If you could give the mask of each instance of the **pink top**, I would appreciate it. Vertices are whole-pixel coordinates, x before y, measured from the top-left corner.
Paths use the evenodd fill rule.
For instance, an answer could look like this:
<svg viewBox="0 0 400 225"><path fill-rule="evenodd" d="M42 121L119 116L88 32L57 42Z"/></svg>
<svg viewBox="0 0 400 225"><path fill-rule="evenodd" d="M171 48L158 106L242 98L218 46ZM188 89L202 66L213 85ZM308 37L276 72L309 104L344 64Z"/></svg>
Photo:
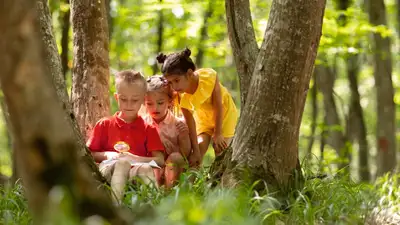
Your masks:
<svg viewBox="0 0 400 225"><path fill-rule="evenodd" d="M157 123L153 121L152 117L149 115L146 116L146 121L149 123L153 123L158 129L159 134L162 142L165 148L167 154L170 154L174 152L179 152L180 150L178 136L179 136L179 132L177 128L177 123L182 122L184 122L182 120L174 116L171 111L168 111L167 115L164 120L157 124Z"/></svg>

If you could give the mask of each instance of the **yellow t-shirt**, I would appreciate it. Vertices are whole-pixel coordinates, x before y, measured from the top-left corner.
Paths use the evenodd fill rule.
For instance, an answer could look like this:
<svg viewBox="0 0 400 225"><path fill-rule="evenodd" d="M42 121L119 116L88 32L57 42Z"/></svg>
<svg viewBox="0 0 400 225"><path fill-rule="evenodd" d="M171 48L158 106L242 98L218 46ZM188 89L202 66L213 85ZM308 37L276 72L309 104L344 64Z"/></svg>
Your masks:
<svg viewBox="0 0 400 225"><path fill-rule="evenodd" d="M205 68L195 71L199 76L199 82L198 87L194 94L182 93L180 101L180 107L192 111L196 122L197 134L206 133L212 136L214 132L215 122L212 100L212 93L214 89L217 76L217 73L213 69ZM223 110L222 135L227 138L234 135L238 117L238 112L233 100L227 89L220 84L221 93Z"/></svg>

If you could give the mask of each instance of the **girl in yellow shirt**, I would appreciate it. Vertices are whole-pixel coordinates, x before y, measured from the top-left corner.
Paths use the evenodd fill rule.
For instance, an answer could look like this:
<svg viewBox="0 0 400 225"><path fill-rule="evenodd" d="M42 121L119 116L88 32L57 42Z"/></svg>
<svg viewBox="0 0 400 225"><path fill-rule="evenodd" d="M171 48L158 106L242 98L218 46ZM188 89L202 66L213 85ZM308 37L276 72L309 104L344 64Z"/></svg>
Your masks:
<svg viewBox="0 0 400 225"><path fill-rule="evenodd" d="M191 51L187 48L181 52L173 53L167 56L161 53L157 57L157 61L162 64L161 70L164 76L169 82L174 90L181 94L179 104L188 126L191 139L193 152L189 158L192 165L199 163L205 154L212 138L215 154L218 155L229 145L234 135L238 117L238 111L231 96L225 87L221 85L218 79L216 71L204 68L196 70L195 66L190 57Z"/></svg>

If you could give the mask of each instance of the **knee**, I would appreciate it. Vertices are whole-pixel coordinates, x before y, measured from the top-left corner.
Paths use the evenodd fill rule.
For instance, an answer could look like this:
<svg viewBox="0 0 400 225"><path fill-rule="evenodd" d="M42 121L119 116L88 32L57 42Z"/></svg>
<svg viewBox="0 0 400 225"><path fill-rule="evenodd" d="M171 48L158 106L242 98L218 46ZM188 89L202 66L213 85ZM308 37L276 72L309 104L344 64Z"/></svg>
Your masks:
<svg viewBox="0 0 400 225"><path fill-rule="evenodd" d="M142 165L139 169L139 171L138 171L140 175L150 176L150 177L154 176L153 168L149 165Z"/></svg>
<svg viewBox="0 0 400 225"><path fill-rule="evenodd" d="M184 158L181 153L177 152L173 152L175 153L172 153L168 156L167 160L167 164L173 163L171 164L176 164L180 165L184 163Z"/></svg>
<svg viewBox="0 0 400 225"><path fill-rule="evenodd" d="M115 169L120 168L130 168L131 166L130 162L126 160L118 160L115 164Z"/></svg>

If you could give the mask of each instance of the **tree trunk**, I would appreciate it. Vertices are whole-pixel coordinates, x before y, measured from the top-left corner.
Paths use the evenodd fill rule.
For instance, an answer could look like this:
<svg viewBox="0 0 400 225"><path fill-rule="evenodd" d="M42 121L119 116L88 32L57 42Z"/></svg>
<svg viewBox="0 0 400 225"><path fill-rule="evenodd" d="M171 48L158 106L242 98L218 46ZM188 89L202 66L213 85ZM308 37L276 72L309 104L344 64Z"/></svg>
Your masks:
<svg viewBox="0 0 400 225"><path fill-rule="evenodd" d="M208 1L208 7L203 16L203 22L202 26L200 30L200 37L198 47L198 52L197 54L195 63L197 68L202 68L203 65L204 53L205 48L204 43L205 42L207 38L208 28L208 21L209 19L212 15L214 8L215 1Z"/></svg>
<svg viewBox="0 0 400 225"><path fill-rule="evenodd" d="M396 166L396 150L395 127L395 116L394 91L392 81L392 75L391 44L389 37L383 37L378 33L374 33L373 36L374 64L374 72L377 102L377 138L377 153L378 163L377 176L383 175L384 173L393 171ZM387 25L385 4L383 0L376 0L372 1L368 1L369 20L372 25Z"/></svg>
<svg viewBox="0 0 400 225"><path fill-rule="evenodd" d="M311 162L313 157L312 152L312 150L315 138L315 133L317 125L318 110L318 106L317 101L318 103L317 96L318 91L317 87L316 78L316 74L314 71L313 75L313 79L314 81L313 86L310 91L311 96L312 114L311 133L309 137L309 141L307 149L307 157L309 162Z"/></svg>
<svg viewBox="0 0 400 225"><path fill-rule="evenodd" d="M103 117L108 116L110 112L109 81L108 32L105 5L105 0L71 0L72 25L73 29L74 57L74 66L72 76L72 96L71 96L73 108L82 134L87 138L96 122Z"/></svg>
<svg viewBox="0 0 400 225"><path fill-rule="evenodd" d="M113 27L114 20L111 13L111 6L112 0L106 0L106 7L107 19L108 27L109 41L111 40L113 32L113 29L114 25Z"/></svg>
<svg viewBox="0 0 400 225"><path fill-rule="evenodd" d="M48 214L61 207L54 200L50 200L49 192L59 186L69 198L68 205L72 215L78 215L82 220L92 215L99 215L109 220L110 224L124 224L124 221L112 205L110 198L98 190L97 186L88 175L88 169L84 164L80 163L77 156L78 147L71 127L63 117L65 113L58 102L57 94L43 60L46 54L38 31L40 27L37 23L35 1L20 0L5 1L0 9L0 28L2 32L0 43L8 43L0 45L0 61L4 62L0 72L0 81L6 104L8 108L13 131L13 136L18 144L16 151L17 165L24 184L29 206L35 221L42 223Z"/></svg>
<svg viewBox="0 0 400 225"><path fill-rule="evenodd" d="M282 194L297 185L297 178L302 178L298 156L298 146L299 130L310 79L319 43L325 4L325 0L299 1L273 1L268 23L262 45L259 52L254 36L248 1L228 0L226 6L229 34L241 83L242 99L246 99L242 104L242 111L232 146L233 150L229 165L223 175L222 180L223 185L233 186L244 180L251 183L260 179L268 182L268 190L279 190Z"/></svg>
<svg viewBox="0 0 400 225"><path fill-rule="evenodd" d="M4 121L6 125L7 139L7 146L10 153L12 164L12 169L11 184L14 185L16 181L20 178L18 174L18 172L16 164L15 153L16 145L15 140L12 135L13 134L13 130L12 125L10 121L10 117L9 112L7 106L5 102L4 96L0 96L1 109L2 111Z"/></svg>
<svg viewBox="0 0 400 225"><path fill-rule="evenodd" d="M65 81L66 79L66 75L69 69L68 67L69 53L69 40L70 20L70 9L67 10L67 11L62 14L61 19L62 28L61 47L61 63L63 71L63 75ZM67 0L68 4L70 2Z"/></svg>
<svg viewBox="0 0 400 225"><path fill-rule="evenodd" d="M162 9L159 9L158 14L158 27L157 36L158 34L157 41L157 47L156 54L160 53L162 51L163 41L163 34L164 28L163 23L164 25L163 20L164 20L163 11ZM153 66L153 74L156 74L158 71L158 64L156 61ZM159 3L162 3L162 0L159 0Z"/></svg>
<svg viewBox="0 0 400 225"><path fill-rule="evenodd" d="M245 105L248 92L259 50L256 40L250 11L249 0L226 0L225 5L227 22L227 26L230 43L232 47L233 54L239 78L240 88L241 111L243 112L244 106Z"/></svg>
<svg viewBox="0 0 400 225"><path fill-rule="evenodd" d="M338 169L342 169L345 173L350 171L349 166L349 162L343 162L350 158L349 148L346 144L346 138L344 134L337 109L336 104L333 93L333 89L335 80L335 75L330 69L330 68L324 65L317 65L315 68L316 77L316 81L319 88L323 95L324 108L325 116L325 120L327 129L327 134L326 143L333 147L337 153L339 157Z"/></svg>
<svg viewBox="0 0 400 225"><path fill-rule="evenodd" d="M368 161L369 154L368 147L367 137L366 126L364 121L363 110L360 104L360 95L358 89L358 85L359 61L359 54L349 54L346 62L347 66L347 74L350 88L351 92L351 100L349 112L349 117L347 123L347 133L346 137L352 142L354 137L356 137L358 141L359 147L358 156L358 170L359 176L361 181L370 181L370 175ZM340 0L338 9L341 10L346 11L351 4L350 0ZM342 21L343 26L347 24L347 18L344 13L339 19L339 21ZM359 45L356 47L360 47Z"/></svg>
<svg viewBox="0 0 400 225"><path fill-rule="evenodd" d="M360 180L368 182L370 179L369 165L368 160L369 156L369 152L366 127L364 119L363 110L360 103L360 95L358 89L358 80L357 78L359 70L358 59L358 55L350 55L347 64L347 72L351 93L351 103L350 108L353 113L349 116L349 120L354 121L357 128L355 132L356 134L359 146L359 152L358 163L359 169L358 169Z"/></svg>
<svg viewBox="0 0 400 225"><path fill-rule="evenodd" d="M65 111L65 120L72 125L73 130L76 141L79 146L79 154L91 169L94 177L99 181L103 183L107 183L105 179L98 170L97 166L94 162L90 152L87 148L83 140L73 112L71 104L69 102L68 94L66 88L65 81L62 72L62 68L60 59L54 37L52 27L51 18L46 0L38 0L36 5L38 12L42 37L45 47L46 45L45 52L46 65L49 72L49 74L52 78L53 83L56 89L57 94L61 106Z"/></svg>

